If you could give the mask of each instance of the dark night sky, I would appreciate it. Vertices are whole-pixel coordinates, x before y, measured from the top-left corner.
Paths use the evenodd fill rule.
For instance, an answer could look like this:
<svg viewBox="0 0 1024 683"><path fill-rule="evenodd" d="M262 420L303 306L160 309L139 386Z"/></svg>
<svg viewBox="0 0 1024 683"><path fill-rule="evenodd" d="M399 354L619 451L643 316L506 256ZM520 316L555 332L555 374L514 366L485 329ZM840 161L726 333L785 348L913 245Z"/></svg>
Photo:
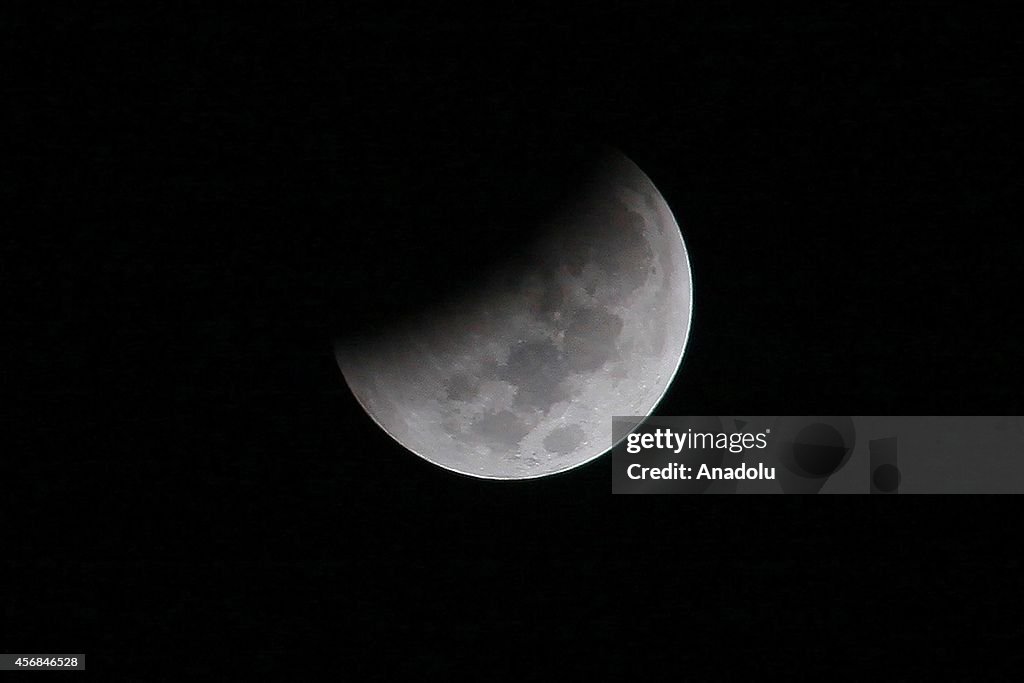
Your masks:
<svg viewBox="0 0 1024 683"><path fill-rule="evenodd" d="M411 670L440 670L469 660L530 667L509 653L541 642L574 656L597 644L601 665L620 672L623 642L682 638L681 649L653 648L653 659L718 666L698 656L704 645L737 635L758 658L781 657L762 643L766 629L796 641L831 627L841 634L826 653L881 657L887 643L938 648L962 615L934 598L939 590L975 607L974 621L993 624L1004 606L977 589L1011 581L1018 569L982 525L1009 513L1010 499L612 499L607 459L541 482L496 484L457 477L425 464L390 441L358 408L330 357L331 331L378 324L465 283L528 240L529 219L555 202L597 144L619 147L653 179L680 220L695 272L695 319L683 369L659 410L664 414L1009 414L1021 412L1020 232L1008 209L1023 187L1008 101L1020 39L1020 16L910 9L864 15L852 3L804 13L744 12L727 4L715 12L694 7L673 15L626 12L468 15L294 7L257 15L253 8L120 11L97 5L73 15L6 9L3 33L14 69L4 92L17 150L5 156L2 196L11 208L0 281L15 303L4 323L5 382L17 399L2 414L11 443L0 456L6 566L18 577L0 609L0 619L16 626L5 651L85 651L93 668L201 670L206 657L185 664L155 650L230 639L259 668L303 652L333 657L343 670L372 652ZM828 607L803 608L825 593Z"/></svg>

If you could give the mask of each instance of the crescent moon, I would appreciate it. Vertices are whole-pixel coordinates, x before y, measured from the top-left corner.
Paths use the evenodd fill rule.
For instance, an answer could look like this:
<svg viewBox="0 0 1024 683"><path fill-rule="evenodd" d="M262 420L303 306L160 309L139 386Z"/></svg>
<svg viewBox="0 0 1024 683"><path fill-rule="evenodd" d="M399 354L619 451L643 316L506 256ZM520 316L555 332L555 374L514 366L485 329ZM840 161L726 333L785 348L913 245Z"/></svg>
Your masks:
<svg viewBox="0 0 1024 683"><path fill-rule="evenodd" d="M557 214L549 217L526 256L509 260L472 291L367 339L335 339L335 357L347 384L368 415L391 437L415 454L443 468L466 475L490 479L528 479L560 473L593 460L612 448L612 416L649 416L668 389L681 364L691 325L693 284L690 263L681 231L666 201L649 178L623 154L611 151Z"/></svg>

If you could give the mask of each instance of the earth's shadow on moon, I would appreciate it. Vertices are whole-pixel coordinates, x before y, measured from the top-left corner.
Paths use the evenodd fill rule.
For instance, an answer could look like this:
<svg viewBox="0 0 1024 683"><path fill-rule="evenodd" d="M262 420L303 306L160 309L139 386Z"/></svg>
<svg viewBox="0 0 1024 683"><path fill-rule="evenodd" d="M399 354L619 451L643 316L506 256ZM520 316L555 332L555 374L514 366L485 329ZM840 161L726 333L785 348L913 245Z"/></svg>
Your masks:
<svg viewBox="0 0 1024 683"><path fill-rule="evenodd" d="M355 340L387 334L471 293L499 271L515 269L531 262L537 242L544 237L545 222L574 200L589 178L596 174L610 150L599 145L582 143L554 148L489 146L469 151L459 148L440 153L434 150L428 159L415 157L408 162L422 168L413 185L395 188L377 207L354 218L364 224L347 227L355 239L342 241L344 267L330 279L327 295L331 334L336 341Z"/></svg>

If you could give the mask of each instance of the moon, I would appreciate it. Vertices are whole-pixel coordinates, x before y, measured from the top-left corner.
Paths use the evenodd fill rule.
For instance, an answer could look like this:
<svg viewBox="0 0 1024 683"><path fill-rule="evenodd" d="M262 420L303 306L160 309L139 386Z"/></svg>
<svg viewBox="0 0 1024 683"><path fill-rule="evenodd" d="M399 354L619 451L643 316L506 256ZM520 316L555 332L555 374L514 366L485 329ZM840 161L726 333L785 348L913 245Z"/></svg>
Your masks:
<svg viewBox="0 0 1024 683"><path fill-rule="evenodd" d="M392 438L413 453L447 470L487 479L530 479L554 474L588 463L612 448L612 416L649 416L664 395L681 365L692 319L692 275L684 239L670 208L651 180L630 159L611 149L560 208L547 218L525 252L494 268L487 280L423 313L370 337L335 339L335 357L349 388L370 417Z"/></svg>

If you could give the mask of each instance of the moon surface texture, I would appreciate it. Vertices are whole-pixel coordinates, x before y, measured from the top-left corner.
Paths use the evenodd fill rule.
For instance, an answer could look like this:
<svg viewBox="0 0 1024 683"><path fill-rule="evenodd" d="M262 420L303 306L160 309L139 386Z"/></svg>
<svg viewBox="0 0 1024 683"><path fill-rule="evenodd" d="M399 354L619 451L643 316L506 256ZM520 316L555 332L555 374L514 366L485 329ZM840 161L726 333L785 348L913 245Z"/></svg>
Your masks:
<svg viewBox="0 0 1024 683"><path fill-rule="evenodd" d="M681 232L668 206L650 179L632 161L613 151L558 211L546 218L537 238L523 254L494 269L489 280L417 317L359 342L341 339L335 341L336 360L354 395L377 424L408 450L443 468L479 478L524 479L554 474L581 465L612 448L612 416L648 416L665 393L680 364L690 328L692 293L691 271Z"/></svg>

